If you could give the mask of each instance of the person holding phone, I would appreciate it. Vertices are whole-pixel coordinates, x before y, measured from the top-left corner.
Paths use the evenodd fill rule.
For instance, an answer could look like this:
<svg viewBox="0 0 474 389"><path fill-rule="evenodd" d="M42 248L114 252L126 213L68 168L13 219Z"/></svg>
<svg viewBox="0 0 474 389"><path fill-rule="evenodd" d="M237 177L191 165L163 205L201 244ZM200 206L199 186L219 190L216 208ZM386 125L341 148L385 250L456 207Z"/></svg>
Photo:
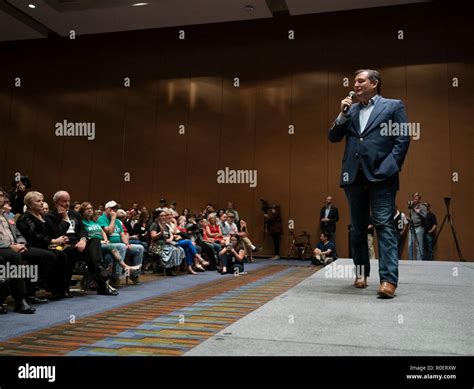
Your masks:
<svg viewBox="0 0 474 389"><path fill-rule="evenodd" d="M233 235L230 237L230 241L219 253L219 258L223 266L222 269L221 274L238 273L244 272L244 266L245 250L244 245L238 235Z"/></svg>

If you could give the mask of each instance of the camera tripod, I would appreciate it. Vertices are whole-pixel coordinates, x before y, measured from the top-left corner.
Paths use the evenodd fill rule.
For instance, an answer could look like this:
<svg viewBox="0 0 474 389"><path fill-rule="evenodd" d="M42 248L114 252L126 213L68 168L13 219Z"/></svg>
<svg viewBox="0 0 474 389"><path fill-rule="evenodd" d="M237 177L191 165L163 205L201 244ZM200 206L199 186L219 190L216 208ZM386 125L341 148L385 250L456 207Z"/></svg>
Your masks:
<svg viewBox="0 0 474 389"><path fill-rule="evenodd" d="M417 251L420 251L420 255L422 261L423 259L424 253L421 252L420 247L421 247L416 232L416 228L413 222L412 218L412 214L413 210L409 206L409 209L410 219L408 219L409 229L409 234L411 234L412 246L412 256L413 260L417 260Z"/></svg>
<svg viewBox="0 0 474 389"><path fill-rule="evenodd" d="M451 198L448 197L444 198L445 206L446 204L447 213L444 218L440 228L433 242L433 248L434 248L440 234L446 221L448 221L451 227L451 229L456 247L458 255L460 261L465 261L463 258L461 250L459 245L452 220L449 209L450 203Z"/></svg>

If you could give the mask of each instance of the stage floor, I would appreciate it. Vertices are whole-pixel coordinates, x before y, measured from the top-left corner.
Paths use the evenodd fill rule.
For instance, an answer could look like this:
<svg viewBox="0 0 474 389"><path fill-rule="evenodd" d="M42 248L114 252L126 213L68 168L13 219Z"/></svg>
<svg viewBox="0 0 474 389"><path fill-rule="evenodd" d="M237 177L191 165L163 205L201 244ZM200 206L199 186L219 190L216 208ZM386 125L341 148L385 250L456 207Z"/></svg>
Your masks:
<svg viewBox="0 0 474 389"><path fill-rule="evenodd" d="M474 355L474 334L472 325L474 317L474 263L458 262L416 262L400 261L400 281L396 298L389 300L377 299L376 294L379 282L377 261L372 261L372 276L367 289L357 289L352 286L353 281L352 272L346 277L345 271L353 267L351 259L341 259L309 277L299 284L226 328L188 352L188 356L233 355L244 355L248 356L265 355L343 356L374 355L400 356L409 355Z"/></svg>

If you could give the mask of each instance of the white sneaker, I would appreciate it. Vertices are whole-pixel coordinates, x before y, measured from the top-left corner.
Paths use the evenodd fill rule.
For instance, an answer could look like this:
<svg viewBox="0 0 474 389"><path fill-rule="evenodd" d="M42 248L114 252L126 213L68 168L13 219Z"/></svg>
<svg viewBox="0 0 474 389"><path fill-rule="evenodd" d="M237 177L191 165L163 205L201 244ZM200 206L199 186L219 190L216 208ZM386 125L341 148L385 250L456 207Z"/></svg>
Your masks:
<svg viewBox="0 0 474 389"><path fill-rule="evenodd" d="M280 256L276 255L271 258L272 260L276 260L280 259Z"/></svg>

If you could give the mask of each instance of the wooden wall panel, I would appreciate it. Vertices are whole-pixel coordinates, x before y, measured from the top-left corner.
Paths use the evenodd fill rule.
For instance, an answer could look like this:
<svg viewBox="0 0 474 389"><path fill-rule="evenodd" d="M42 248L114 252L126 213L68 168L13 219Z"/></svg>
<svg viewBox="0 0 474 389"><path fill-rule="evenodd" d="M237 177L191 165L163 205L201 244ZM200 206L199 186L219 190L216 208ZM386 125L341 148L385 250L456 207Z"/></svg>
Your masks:
<svg viewBox="0 0 474 389"><path fill-rule="evenodd" d="M156 108L156 122L155 127L156 135L154 141L154 162L152 176L154 204L150 206L155 207L159 205L159 199L164 198L169 201L176 201L179 208L184 208L185 190L186 179L185 178L187 148L186 150L189 112L189 93L190 89L189 70L181 52L173 52L163 56L159 61L163 64L158 81L158 104ZM185 133L180 135L179 130L180 125L185 125Z"/></svg>
<svg viewBox="0 0 474 389"><path fill-rule="evenodd" d="M56 136L56 123L64 120L67 107L67 102L71 95L71 86L68 82L72 75L68 72L58 72L56 67L50 66L50 61L54 62L58 68L65 69L75 68L73 62L74 56L63 55L69 52L66 44L59 51L52 47L48 47L42 51L42 55L36 64L36 68L41 77L38 77L39 87L42 92L39 101L40 107L36 135L36 144L34 157L34 163L31 174L34 178L39 177L41 181L41 186L37 188L42 192L51 208L53 204L52 197L55 192L63 187L61 176L63 169L63 157L65 138L60 136ZM86 175L81 171L81 178L89 180L88 170ZM76 162L70 162L76 166Z"/></svg>
<svg viewBox="0 0 474 389"><path fill-rule="evenodd" d="M290 137L290 194L289 218L295 221L295 233L299 234L305 231L311 235L311 241L314 246L319 239L319 211L327 195L328 183L328 153L327 126L327 91L328 81L327 72L316 71L311 73L301 73L294 76L292 80L292 118L291 122L295 127L295 134Z"/></svg>
<svg viewBox="0 0 474 389"><path fill-rule="evenodd" d="M187 129L187 142L186 169L184 173L186 182L185 193L185 205L193 210L203 208L206 203L217 204L217 186L217 172L220 168L219 163L220 143L220 135L222 123L222 78L220 74L220 64L217 56L220 49L211 38L204 37L200 47L194 46L188 53L187 61L193 74L190 80L189 101L189 125Z"/></svg>
<svg viewBox="0 0 474 389"><path fill-rule="evenodd" d="M451 211L456 233L462 253L465 259L472 261L474 257L474 243L470 226L472 218L472 200L474 196L474 173L472 156L474 148L474 129L472 125L472 108L464 102L469 101L471 93L474 89L474 61L469 63L451 63L448 68L448 82L455 77L459 78L459 87L450 87L448 92L449 100L449 145L451 173L458 173L458 180L451 182ZM440 241L447 241L452 243L454 239L449 225L445 225L439 237ZM436 213L440 227L446 212L444 205L438 208ZM447 259L458 260L458 254L455 248L452 257ZM437 256L443 255L440 248Z"/></svg>
<svg viewBox="0 0 474 389"><path fill-rule="evenodd" d="M10 191L10 185L11 177L5 177L5 167L7 154L6 151L8 146L10 130L9 132L10 112L12 97L12 90L14 86L14 81L12 68L14 64L13 61L1 61L0 64L0 186L3 186L3 190ZM5 46L2 52L6 58L11 57L12 50L10 46Z"/></svg>
<svg viewBox="0 0 474 389"><path fill-rule="evenodd" d="M35 186L35 179L39 179L39 177L33 177L31 173L34 163L33 155L34 155L37 140L35 134L38 121L39 111L39 104L42 92L39 87L39 80L29 63L38 61L39 55L38 49L29 46L29 50L22 50L15 48L11 53L12 58L15 58L15 65L12 69L14 78L19 77L21 82L21 87L15 87L11 89L10 112L6 127L7 130L5 135L9 138L5 148L4 164L4 179L7 181L3 184L7 190L11 188L11 182L16 172L29 176Z"/></svg>
<svg viewBox="0 0 474 389"><path fill-rule="evenodd" d="M90 199L95 207L111 200L119 201L120 191L124 181L124 162L123 158L124 148L124 132L127 89L124 85L124 70L121 65L123 58L126 54L120 46L120 42L108 40L104 37L105 41L100 46L100 62L97 72L97 91L95 97L95 109L96 137L92 145L92 157L90 161Z"/></svg>
<svg viewBox="0 0 474 389"><path fill-rule="evenodd" d="M251 65L255 63L256 51L239 41L229 43L232 48L223 53L222 58L223 83L222 88L222 114L220 134L218 169L223 169L227 167L231 169L254 169L255 146L256 138L255 110L256 98L255 68ZM217 207L224 209L227 205L227 201L232 201L235 209L239 212L239 216L248 223L249 231L252 235L254 210L258 204L254 203L254 189L245 184L220 184L217 188ZM239 86L234 86L234 78L238 78Z"/></svg>
<svg viewBox="0 0 474 389"><path fill-rule="evenodd" d="M126 93L126 106L124 130L124 172L130 173L130 181L124 179L121 189L120 197L123 207L129 209L134 202L151 207L158 204L159 200L154 199L152 192L153 163L156 156L153 141L156 137L156 123L158 96L158 82L154 80L160 73L160 58L156 52L147 52L145 46L135 39L130 39L130 45L133 49L129 56L123 59L122 66L125 74L129 75L131 84ZM135 61L138 56L143 59L139 62Z"/></svg>
<svg viewBox="0 0 474 389"><path fill-rule="evenodd" d="M282 27L266 30L261 39L268 39L266 45L261 45L256 62L258 66L258 85L256 93L256 128L255 167L258 177L258 183L254 193L254 203L259 205L254 209L254 219L253 228L255 240L261 242L264 249L263 253L272 255L273 245L269 237L264 241L263 214L258 200L262 199L266 200L272 205L281 205L283 225L287 224L290 214L290 150L289 145L291 141L288 131L288 127L291 123L291 74L288 70L287 62L290 46L287 38L286 25ZM286 254L287 248L287 240L283 238L281 252Z"/></svg>

